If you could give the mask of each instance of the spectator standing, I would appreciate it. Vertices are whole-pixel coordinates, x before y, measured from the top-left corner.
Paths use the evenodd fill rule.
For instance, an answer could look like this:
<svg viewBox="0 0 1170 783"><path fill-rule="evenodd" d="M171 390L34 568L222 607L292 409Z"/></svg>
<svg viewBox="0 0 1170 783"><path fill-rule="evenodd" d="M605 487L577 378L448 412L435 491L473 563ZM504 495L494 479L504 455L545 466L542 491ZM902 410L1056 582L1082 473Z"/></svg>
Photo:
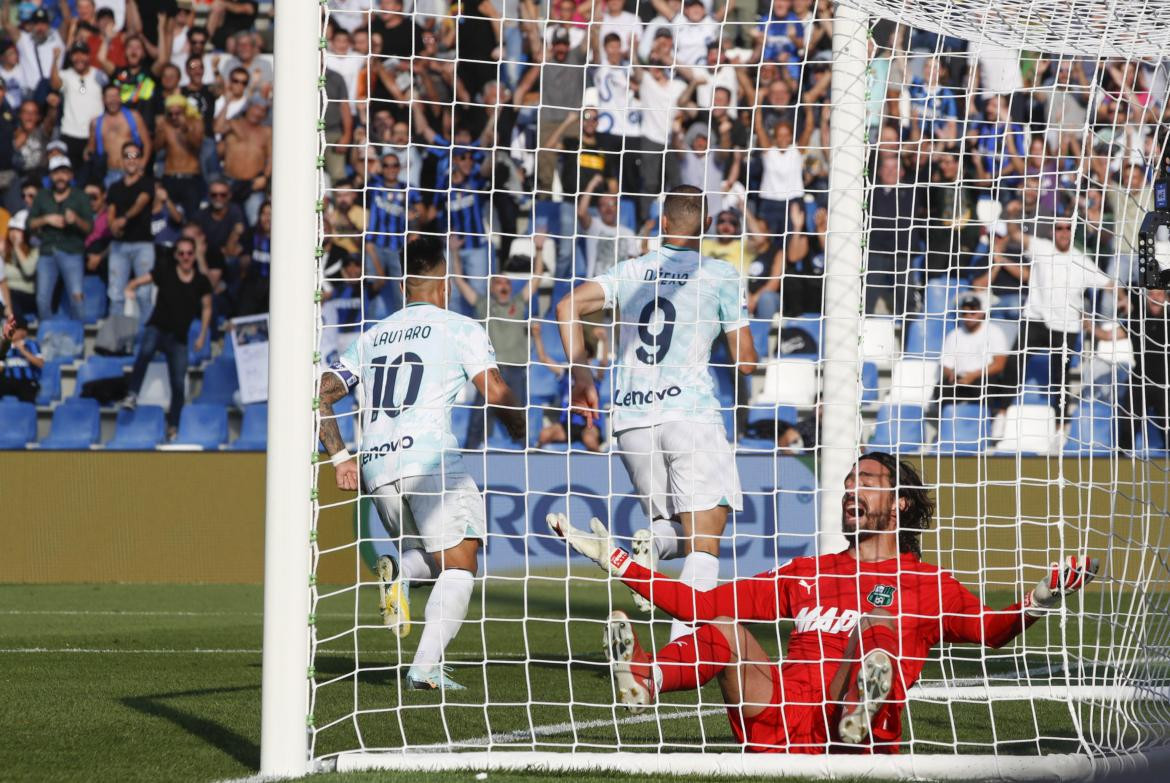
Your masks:
<svg viewBox="0 0 1170 783"><path fill-rule="evenodd" d="M25 79L25 74L20 62L20 55L17 46L10 40L0 41L0 82L5 86L7 103L12 110L18 109L24 99L32 97L35 84L26 84Z"/></svg>
<svg viewBox="0 0 1170 783"><path fill-rule="evenodd" d="M668 167L664 169L667 144L670 138L679 107L689 99L696 85L693 81L689 87L684 80L673 78L668 62L635 70L636 78L636 89L641 117L641 133L637 162L641 184L641 192L647 196L656 196L662 192L672 190L678 182L677 173ZM648 213L650 199L644 199L641 217L645 218Z"/></svg>
<svg viewBox="0 0 1170 783"><path fill-rule="evenodd" d="M151 285L157 288L156 306L144 329L129 383L129 391L122 404L128 409L134 409L149 364L156 353L162 352L166 359L172 399L166 416L168 441L176 435L185 396L185 386L188 363L188 338L191 322L199 317L200 328L193 347L196 352L200 351L208 338L212 311L212 291L208 279L196 266L195 242L182 237L175 245L175 264L161 264L151 272L130 281L124 292L125 297L133 296L138 288Z"/></svg>
<svg viewBox="0 0 1170 783"><path fill-rule="evenodd" d="M92 227L93 216L89 203L84 194L72 186L73 172L67 156L55 156L49 166L51 187L38 193L29 213L28 228L41 244L37 270L36 300L39 320L44 320L52 315L52 301L59 276L63 279L71 318L82 320L84 262L83 257L85 239Z"/></svg>
<svg viewBox="0 0 1170 783"><path fill-rule="evenodd" d="M203 118L197 109L181 94L167 97L164 116L156 123L154 143L155 148L165 152L163 183L167 190L186 215L194 215L199 207L205 188L201 173L200 158L204 136Z"/></svg>
<svg viewBox="0 0 1170 783"><path fill-rule="evenodd" d="M249 315L269 312L269 283L271 268L271 242L272 210L271 203L267 202L260 209L257 223L244 243L244 251L241 257L239 270L240 280L236 311L236 315ZM398 286L397 280L389 285ZM368 286L371 281L364 281Z"/></svg>
<svg viewBox="0 0 1170 783"><path fill-rule="evenodd" d="M532 275L520 289L514 293L511 279L499 275L493 276L486 297L467 283L466 277L460 273L460 239L453 236L449 246L453 269L452 278L464 299L474 308L476 319L485 320L489 338L495 349L501 375L522 405L526 404L529 354L529 303L543 273L540 252L534 254ZM485 435L485 418L489 418L487 431L489 435L496 418L495 414L485 409L483 397L478 394L473 407L466 449L477 449L482 446Z"/></svg>
<svg viewBox="0 0 1170 783"><path fill-rule="evenodd" d="M939 402L945 404L960 401L974 401L987 400L991 408L1006 407L1011 390L1002 384L1008 364L1009 342L1005 332L990 322L984 300L979 294L968 292L959 297L958 327L946 334L941 347L941 384L939 388Z"/></svg>
<svg viewBox="0 0 1170 783"><path fill-rule="evenodd" d="M0 205L7 205L12 199L8 196L16 178L16 173L14 165L14 138L17 127L16 113L6 100L5 83L0 78Z"/></svg>
<svg viewBox="0 0 1170 783"><path fill-rule="evenodd" d="M270 182L272 162L272 127L264 124L268 116L269 102L257 94L250 101L243 117L225 122L217 121L217 130L224 135L221 143L224 174L228 177L234 201L243 205L249 224L254 224L260 206L266 199L266 191Z"/></svg>
<svg viewBox="0 0 1170 783"><path fill-rule="evenodd" d="M476 162L473 149L468 147L456 147L453 153L449 176L449 186L445 188L440 185L435 204L439 213L440 230L458 238L460 242L460 262L465 281L482 297L486 294L491 261L491 245L487 229L487 220L490 214L488 199L489 185L482 175ZM465 300L469 311L474 304Z"/></svg>
<svg viewBox="0 0 1170 783"><path fill-rule="evenodd" d="M1063 412L1063 394L1073 353L1077 350L1077 337L1082 332L1085 292L1091 288L1107 289L1116 297L1114 281L1073 245L1073 223L1067 218L1058 218L1054 226L1052 240L1024 235L1025 248L1030 258L1030 267L1027 294L1020 331L1015 344L1016 364L1014 380L1018 385L1024 379L1026 362L1033 357L1043 357L1048 363L1048 391L1051 402L1058 412Z"/></svg>
<svg viewBox="0 0 1170 783"><path fill-rule="evenodd" d="M96 175L108 186L123 176L123 163L122 150L125 144L132 141L141 148L146 159L152 158L149 129L140 113L123 105L119 85L109 84L102 91L104 111L91 122L87 154Z"/></svg>
<svg viewBox="0 0 1170 783"><path fill-rule="evenodd" d="M51 28L49 13L43 8L35 8L22 25L22 29L9 28L9 35L16 43L23 72L22 83L32 91L32 97L39 101L44 100L50 88L49 79L54 63L65 50L65 43L56 30Z"/></svg>
<svg viewBox="0 0 1170 783"><path fill-rule="evenodd" d="M45 361L42 356L37 342L28 336L28 323L23 317L17 316L11 326L10 346L4 360L3 373L0 377L0 396L14 396L25 402L31 403L35 401L40 388L41 374Z"/></svg>
<svg viewBox="0 0 1170 783"><path fill-rule="evenodd" d="M99 8L97 12L98 27L100 32L100 44L96 51L96 62L103 71L112 76L117 70L126 66L127 62L125 51L126 36L116 24L113 11L108 8Z"/></svg>
<svg viewBox="0 0 1170 783"><path fill-rule="evenodd" d="M234 69L241 68L247 73L250 90L268 97L275 76L270 62L261 58L256 35L252 30L236 33L235 40L235 53L233 57L224 58L219 65L219 74L226 81ZM360 64L362 58L352 58Z"/></svg>
<svg viewBox="0 0 1170 783"><path fill-rule="evenodd" d="M216 178L210 183L208 191L208 206L195 216L194 222L206 245L206 265L209 269L207 273L213 287L218 288L223 267L227 261L237 259L242 253L242 242L245 230L245 219L243 211L238 205L232 202L230 188L224 178ZM184 229L185 237L190 225Z"/></svg>
<svg viewBox="0 0 1170 783"><path fill-rule="evenodd" d="M91 123L103 112L102 89L106 80L104 74L92 67L89 48L84 42L78 41L71 46L69 52L69 69L61 71L54 60L50 80L53 89L60 91L62 98L61 138L65 142L69 157L76 172L85 171L85 150L88 144Z"/></svg>
<svg viewBox="0 0 1170 783"><path fill-rule="evenodd" d="M21 105L18 112L18 123L13 133L14 163L17 176L23 179L39 179L46 171L48 164L48 144L55 125L55 117L51 113L43 114L39 105L35 100L27 99Z"/></svg>
<svg viewBox="0 0 1170 783"><path fill-rule="evenodd" d="M20 315L36 312L36 293L37 267L40 249L30 244L27 228L28 212L25 208L13 214L8 223L7 242L3 247L5 275L13 312Z"/></svg>
<svg viewBox="0 0 1170 783"><path fill-rule="evenodd" d="M910 106L911 134L912 140L922 139L949 142L958 138L958 104L953 90L941 83L941 65L938 57L931 57L926 64L923 78L915 78L907 88Z"/></svg>
<svg viewBox="0 0 1170 783"><path fill-rule="evenodd" d="M184 218L183 210L175 203L162 183L156 180L154 184L154 192L150 220L150 229L155 247L156 264L163 258L170 260L173 255L171 251L181 234Z"/></svg>
<svg viewBox="0 0 1170 783"><path fill-rule="evenodd" d="M185 70L190 82L186 87L181 87L181 92L191 105L199 112L203 125L203 138L200 151L200 169L205 182L220 172L220 164L217 153L214 125L217 96L210 86L201 83L204 66L201 60L194 58L187 61Z"/></svg>
<svg viewBox="0 0 1170 783"><path fill-rule="evenodd" d="M599 58L602 62L594 72L594 84L598 93L597 118L597 132L606 142L606 146L613 149L637 149L637 138L640 134L640 114L633 105L634 97L630 87L631 68L621 47L621 40L616 33L610 33L603 38L604 54ZM609 1L620 4L620 0ZM626 167L632 168L632 163Z"/></svg>
<svg viewBox="0 0 1170 783"><path fill-rule="evenodd" d="M131 141L122 146L124 177L110 187L107 197L107 215L113 240L110 247L108 293L112 312L121 312L124 305L122 293L129 279L148 276L155 265L155 251L151 229L151 217L155 186L152 178L144 173L144 161L141 147ZM146 322L150 312L152 293L149 286L141 285L136 288L140 322Z"/></svg>
<svg viewBox="0 0 1170 783"><path fill-rule="evenodd" d="M592 26L597 30L600 39L608 49L608 39L611 34L617 37L617 50L621 58L628 60L633 50L637 48L637 43L642 31L642 24L640 19L637 15L626 10L624 0L605 0L605 9L601 15L600 24Z"/></svg>
<svg viewBox="0 0 1170 783"><path fill-rule="evenodd" d="M325 154L325 169L332 183L345 178L345 151L352 142L354 126L354 116L346 107L349 96L344 78L336 70L326 69L324 75L325 82L324 86L327 102L324 113L326 150Z"/></svg>
<svg viewBox="0 0 1170 783"><path fill-rule="evenodd" d="M804 199L804 147L812 130L811 123L803 123L801 139L797 140L791 124L781 119L770 132L764 125L762 112L756 112L756 130L757 142L762 149L762 176L760 185L758 215L766 224L771 234L784 235L788 230L789 205L792 201Z"/></svg>
<svg viewBox="0 0 1170 783"><path fill-rule="evenodd" d="M171 62L180 68L184 73L180 86L185 88L194 85L213 86L219 77L218 63L220 58L207 51L209 36L205 28L194 26L187 30L185 38L186 51L172 51ZM193 76L188 65L193 60L197 60L201 66L198 76Z"/></svg>
<svg viewBox="0 0 1170 783"><path fill-rule="evenodd" d="M1022 207L1019 201L1013 200L1004 208L1000 223L990 232L989 265L987 272L979 275L972 282L973 288L986 290L991 296L993 318L1002 319L1014 323L1019 322L1020 308L1024 300L1024 288L1028 279L1029 269L1023 247Z"/></svg>
<svg viewBox="0 0 1170 783"><path fill-rule="evenodd" d="M628 228L619 224L617 196L605 193L597 197L597 218L593 216L590 210L594 196L605 182L600 175L595 175L578 201L577 214L578 232L586 237L586 267L584 277L591 278L607 272L617 263L639 254L636 235Z"/></svg>
<svg viewBox="0 0 1170 783"><path fill-rule="evenodd" d="M139 113L150 124L153 119L152 103L158 84L147 67L145 43L140 36L135 35L128 38L125 45L126 65L113 73L111 83L119 88L121 101L124 106Z"/></svg>
<svg viewBox="0 0 1170 783"><path fill-rule="evenodd" d="M877 179L870 197L870 229L866 258L866 312L870 314L891 314L899 316L905 312L908 290L909 255L914 214L914 188L901 183L902 165L899 157L881 156L878 164Z"/></svg>
<svg viewBox="0 0 1170 783"><path fill-rule="evenodd" d="M106 190L100 181L92 181L84 186L84 191L94 216L92 228L85 241L86 270L91 273L100 273L104 261L107 261L109 248L112 238L109 228L108 212L105 199Z"/></svg>
<svg viewBox="0 0 1170 783"><path fill-rule="evenodd" d="M1134 351L1134 363L1124 407L1138 429L1134 432L1123 432L1132 441L1138 432L1142 432L1144 427L1152 427L1154 433L1161 436L1163 444L1170 443L1170 350L1170 336L1167 291L1159 289L1144 289L1134 296L1126 326ZM1145 439L1148 447L1154 446L1149 440L1149 429Z"/></svg>
<svg viewBox="0 0 1170 783"><path fill-rule="evenodd" d="M370 205L366 241L367 274L372 274L367 283L382 301L389 315L401 308L402 251L405 243L407 211L407 186L402 177L403 173L399 153L389 152L382 157L378 174L368 181L368 196Z"/></svg>
<svg viewBox="0 0 1170 783"><path fill-rule="evenodd" d="M253 0L213 0L207 22L207 28L211 36L211 41L215 48L222 51L228 48L227 42L229 38L243 31L249 31L254 28L258 10L258 3Z"/></svg>
<svg viewBox="0 0 1170 783"><path fill-rule="evenodd" d="M571 47L568 28L558 26L552 29L550 44L546 46L537 38L534 46L543 59L540 76L540 105L538 121L536 190L542 193L551 193L558 156L549 146L548 140L558 129L569 114L580 111L585 83L585 49L583 45ZM562 133L566 146L572 148L578 134L568 129Z"/></svg>

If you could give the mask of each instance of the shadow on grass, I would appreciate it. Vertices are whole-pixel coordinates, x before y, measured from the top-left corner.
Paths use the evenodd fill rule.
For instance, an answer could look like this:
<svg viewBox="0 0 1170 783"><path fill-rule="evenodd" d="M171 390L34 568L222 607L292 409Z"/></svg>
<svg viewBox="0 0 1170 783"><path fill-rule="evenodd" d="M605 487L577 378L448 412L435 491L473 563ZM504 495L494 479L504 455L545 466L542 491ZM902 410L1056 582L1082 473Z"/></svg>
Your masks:
<svg viewBox="0 0 1170 783"><path fill-rule="evenodd" d="M189 734L217 748L251 770L258 768L260 760L260 748L256 742L217 722L164 703L169 700L258 690L258 685L200 689L120 698L122 704L142 714L167 720Z"/></svg>

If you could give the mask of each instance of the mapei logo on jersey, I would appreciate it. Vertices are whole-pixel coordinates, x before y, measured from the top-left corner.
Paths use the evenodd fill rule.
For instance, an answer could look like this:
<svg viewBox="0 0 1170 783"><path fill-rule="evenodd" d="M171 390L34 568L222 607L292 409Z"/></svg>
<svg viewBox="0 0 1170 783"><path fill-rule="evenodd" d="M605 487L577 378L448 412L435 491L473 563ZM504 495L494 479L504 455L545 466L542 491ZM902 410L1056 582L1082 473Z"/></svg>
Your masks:
<svg viewBox="0 0 1170 783"><path fill-rule="evenodd" d="M406 435L398 439L386 442L369 449L363 449L361 457L361 465L365 466L374 460L382 457L386 454L401 451L411 448L414 444L414 437Z"/></svg>
<svg viewBox="0 0 1170 783"><path fill-rule="evenodd" d="M836 607L827 607L818 606L802 608L795 618L795 631L800 632L820 632L832 634L853 631L862 615L858 611L850 609L841 610Z"/></svg>
<svg viewBox="0 0 1170 783"><path fill-rule="evenodd" d="M689 273L674 273L652 269L647 269L644 273L644 282L658 282L663 285L672 285L685 286L689 279Z"/></svg>
<svg viewBox="0 0 1170 783"><path fill-rule="evenodd" d="M868 595L867 599L870 604L875 607L887 607L893 604L896 589L893 585L879 584L874 587Z"/></svg>

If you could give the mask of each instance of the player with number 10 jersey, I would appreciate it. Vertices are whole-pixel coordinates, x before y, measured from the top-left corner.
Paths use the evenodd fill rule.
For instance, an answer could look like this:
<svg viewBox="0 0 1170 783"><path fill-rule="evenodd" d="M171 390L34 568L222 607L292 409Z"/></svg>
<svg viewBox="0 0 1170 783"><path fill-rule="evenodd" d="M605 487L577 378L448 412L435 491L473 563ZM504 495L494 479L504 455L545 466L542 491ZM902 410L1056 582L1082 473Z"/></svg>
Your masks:
<svg viewBox="0 0 1170 783"><path fill-rule="evenodd" d="M711 589L718 578L719 543L730 509L742 510L742 495L736 466L709 368L712 343L725 333L733 360L745 374L753 371L756 358L748 327L745 293L739 273L728 263L701 256L697 248L706 223L701 191L685 187L665 197L662 210L662 247L641 257L618 263L611 270L577 287L558 307L562 338L573 365L575 403L591 409L598 402L584 364L581 319L604 309L614 309L617 323L613 417L617 448L651 525L635 534L633 548L635 560L652 569L658 559L685 558L680 580L698 589ZM671 635L688 633L688 626L676 621ZM637 604L648 611L649 603L637 595Z"/></svg>

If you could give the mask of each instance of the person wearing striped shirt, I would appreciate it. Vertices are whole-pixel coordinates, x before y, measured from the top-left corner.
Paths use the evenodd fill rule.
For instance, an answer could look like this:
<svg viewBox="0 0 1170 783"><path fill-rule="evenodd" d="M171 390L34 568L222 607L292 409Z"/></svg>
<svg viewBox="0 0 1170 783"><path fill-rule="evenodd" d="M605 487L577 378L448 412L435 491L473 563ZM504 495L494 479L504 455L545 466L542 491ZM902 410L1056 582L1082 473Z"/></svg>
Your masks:
<svg viewBox="0 0 1170 783"><path fill-rule="evenodd" d="M487 197L489 185L481 174L474 158L474 150L468 147L456 147L453 151L449 187L440 189L436 197L441 214L439 221L440 228L461 241L460 255L465 279L481 298L486 295L490 260L490 242L487 232L489 208ZM474 309L472 304L461 297L464 312L471 315Z"/></svg>
<svg viewBox="0 0 1170 783"><path fill-rule="evenodd" d="M386 152L380 160L380 172L371 177L367 184L368 223L366 244L367 274L373 276L368 285L386 309L383 318L403 307L400 284L402 273L401 257L406 235L408 204L407 184L402 179L402 163L398 152Z"/></svg>
<svg viewBox="0 0 1170 783"><path fill-rule="evenodd" d="M21 317L17 316L11 319L6 326L8 348L4 355L3 375L0 375L0 396L15 396L25 402L34 402L38 393L42 369L45 363L36 341L28 337L28 323Z"/></svg>

